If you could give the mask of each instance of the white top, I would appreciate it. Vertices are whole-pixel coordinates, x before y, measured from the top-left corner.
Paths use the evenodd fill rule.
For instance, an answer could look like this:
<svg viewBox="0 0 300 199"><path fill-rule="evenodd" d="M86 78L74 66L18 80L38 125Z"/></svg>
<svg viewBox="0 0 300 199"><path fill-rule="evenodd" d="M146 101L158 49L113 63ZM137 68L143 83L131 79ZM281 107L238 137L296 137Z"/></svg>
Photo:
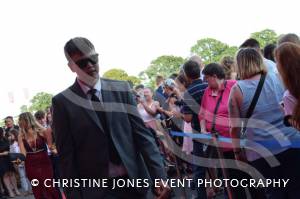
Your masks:
<svg viewBox="0 0 300 199"><path fill-rule="evenodd" d="M278 72L277 68L276 63L271 60L267 59L264 58L264 63L268 71L268 72L272 72L273 73L278 74Z"/></svg>
<svg viewBox="0 0 300 199"><path fill-rule="evenodd" d="M292 95L290 93L288 90L286 90L283 97L284 107L285 115L293 115L294 110L297 103L297 99Z"/></svg>
<svg viewBox="0 0 300 199"><path fill-rule="evenodd" d="M14 143L10 145L10 153L20 153L20 149L17 141L14 142Z"/></svg>
<svg viewBox="0 0 300 199"><path fill-rule="evenodd" d="M144 105L139 104L138 106L138 110L140 114L142 119L143 119L144 122L149 122L157 119L156 118L156 117L153 116L148 113L143 106ZM154 103L151 103L149 107L151 108L152 107Z"/></svg>

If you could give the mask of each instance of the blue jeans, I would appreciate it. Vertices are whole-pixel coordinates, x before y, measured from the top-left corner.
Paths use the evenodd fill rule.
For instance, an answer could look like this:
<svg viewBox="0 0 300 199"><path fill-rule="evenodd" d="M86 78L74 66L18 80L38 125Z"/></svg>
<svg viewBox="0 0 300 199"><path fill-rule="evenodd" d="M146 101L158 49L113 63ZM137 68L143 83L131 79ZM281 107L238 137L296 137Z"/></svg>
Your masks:
<svg viewBox="0 0 300 199"><path fill-rule="evenodd" d="M197 164L196 162L193 166L193 170L195 187L197 192L197 199L207 199L206 190L206 189L204 185L198 186L198 179L203 179L203 181L205 180L206 168L201 166L195 165ZM204 156L203 149L203 144L198 142L193 142L193 155L200 157L202 157Z"/></svg>

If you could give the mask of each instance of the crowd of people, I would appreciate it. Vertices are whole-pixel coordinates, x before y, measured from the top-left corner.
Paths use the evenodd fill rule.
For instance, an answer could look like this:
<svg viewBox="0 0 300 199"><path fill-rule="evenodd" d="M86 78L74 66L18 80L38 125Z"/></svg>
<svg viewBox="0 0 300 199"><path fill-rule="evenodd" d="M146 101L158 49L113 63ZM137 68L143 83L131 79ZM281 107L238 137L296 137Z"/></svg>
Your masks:
<svg viewBox="0 0 300 199"><path fill-rule="evenodd" d="M57 160L58 156L55 147L53 133L50 126L52 121L50 107L45 110L39 110L33 115L28 112L20 114L18 118L18 125L15 124L13 116L8 116L4 119L6 127L0 128L1 150L0 164L1 184L1 196L3 199L6 194L9 198L13 198L17 196L26 196L34 194L35 198L61 198L60 191L59 189L53 189L40 186L32 186L30 181L34 179L41 180L57 178L59 175L59 168Z"/></svg>
<svg viewBox="0 0 300 199"><path fill-rule="evenodd" d="M232 145L224 142L219 143L218 148L222 153L223 158L247 162L262 173L267 178L275 179L279 177L293 179L288 188L280 190L269 188L264 190L256 189L250 190L251 198L298 198L295 192L299 186L300 180L296 170L296 166L287 160L298 160L300 151L296 146L284 147L280 145L274 147L260 141L282 140L280 139L299 140L299 81L297 80L300 68L299 46L300 42L298 36L294 34L286 34L279 38L277 45L269 44L262 49L258 41L251 38L246 40L240 47L235 57L226 56L221 59L219 63L210 63L204 66L200 57L193 56L182 66L178 75L174 74L166 78L157 75L156 82L157 88L153 94L147 87L145 93L140 95L143 85L139 85L135 88L138 106L144 107L139 111L146 124L147 118L151 117L153 122L159 118L167 121L167 127L172 131L189 132L206 134L216 132L222 137L233 138ZM182 150L204 158L206 154L205 144L193 141L187 136L181 142L177 142L182 148ZM196 179L208 177L205 173L209 173L209 177L216 178L219 174L211 169L194 165L193 174ZM227 169L229 177L237 179L249 178L248 174L238 169L240 165L236 165L234 169ZM199 186L197 198L207 198L216 195L219 190L215 189L207 191ZM234 198L246 198L246 191L239 187L230 189ZM269 155L274 155L280 162L280 166L273 168L265 163ZM263 147L267 148L271 153L267 155L262 154L255 150L256 141L261 142ZM150 92L156 101L149 106L141 100ZM250 108L259 83L263 79L262 87L255 105ZM240 146L240 139L250 140L244 146ZM243 128L246 119L248 128ZM228 194L225 190L225 198L228 198ZM156 125L150 128L157 129ZM247 113L252 111L252 114Z"/></svg>
<svg viewBox="0 0 300 199"><path fill-rule="evenodd" d="M288 186L284 188L255 188L231 187L222 189L215 187L193 186L197 199L213 198L220 193L226 198L244 199L248 195L256 199L296 199L300 193L300 150L297 146L279 144L283 140L296 141L300 139L300 82L298 78L300 71L300 40L296 34L286 34L279 38L277 44L270 44L262 48L257 40L251 38L242 43L235 57L225 56L217 63L204 64L199 56L192 56L181 66L179 72L166 77L157 75L155 89L142 85L138 85L131 89L120 81L98 80L98 57L92 44L86 38L73 38L65 45L65 53L71 70L78 75L75 84L69 88L73 93L62 93L53 98L53 107L38 111L33 116L30 112L21 113L18 118L18 125L14 124L13 116L5 117L5 127L0 128L0 167L1 185L0 194L12 197L33 192L35 199L55 199L66 197L71 199L116 198L144 198L143 192L129 189L105 192L100 190L83 189L79 191L71 188L63 189L40 186L31 187L29 180L36 179L43 181L48 178L74 178L79 177L92 178L131 178L140 177L165 179L173 177L182 178L192 176L195 180L211 178L249 179L253 177L242 168L243 161L269 179L290 179ZM221 170L213 165L209 167L198 161L194 157L213 158L231 160L235 163L230 167L226 167L227 162L223 161ZM106 103L111 101L133 105L135 108L131 113L106 110ZM172 144L166 141L165 136L169 136L188 158L182 158L172 150ZM154 194L162 198L168 198L175 195L168 186L168 190L153 190ZM211 139L205 142L187 135L202 134L211 135ZM274 157L280 164L272 167L267 160ZM90 102L85 104L71 94L74 93ZM218 142L218 137L231 138L231 142ZM25 158L12 158L13 154L22 154ZM173 135L172 132L184 132L181 136ZM260 151L258 144L268 152ZM89 161L87 156L93 157L93 163ZM147 173L143 171L146 163ZM128 89L128 94L121 89ZM246 141L241 145L241 138ZM98 109L94 103L99 103Z"/></svg>

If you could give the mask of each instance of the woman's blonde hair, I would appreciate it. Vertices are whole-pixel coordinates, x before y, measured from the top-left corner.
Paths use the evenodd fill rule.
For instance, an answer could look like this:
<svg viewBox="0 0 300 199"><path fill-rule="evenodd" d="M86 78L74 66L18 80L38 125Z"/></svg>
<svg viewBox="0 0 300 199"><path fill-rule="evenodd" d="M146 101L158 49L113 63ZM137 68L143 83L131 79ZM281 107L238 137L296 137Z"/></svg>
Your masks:
<svg viewBox="0 0 300 199"><path fill-rule="evenodd" d="M231 79L231 76L234 71L235 73L235 67L234 58L230 56L226 56L222 57L220 61L220 65L224 68L225 74L225 79Z"/></svg>
<svg viewBox="0 0 300 199"><path fill-rule="evenodd" d="M258 74L265 74L267 71L265 66L263 62L263 59L260 53L256 50L253 48L243 48L239 50L236 55L236 64L238 76L241 79L247 79L252 77Z"/></svg>
<svg viewBox="0 0 300 199"><path fill-rule="evenodd" d="M32 128L34 132L39 132L43 130L45 128L40 124L39 124L30 112L24 112L19 115L19 121L21 121L21 120L25 122L29 128Z"/></svg>

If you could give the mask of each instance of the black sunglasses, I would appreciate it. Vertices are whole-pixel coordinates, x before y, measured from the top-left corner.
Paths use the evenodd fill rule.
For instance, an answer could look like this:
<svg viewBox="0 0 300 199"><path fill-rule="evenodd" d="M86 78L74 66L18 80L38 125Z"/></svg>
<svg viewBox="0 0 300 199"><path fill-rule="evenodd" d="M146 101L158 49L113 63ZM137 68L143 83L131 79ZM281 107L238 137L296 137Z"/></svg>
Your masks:
<svg viewBox="0 0 300 199"><path fill-rule="evenodd" d="M98 54L93 54L95 55L92 55L88 57L81 59L75 62L77 66L81 69L85 68L88 64L88 63L92 63L94 65L98 63Z"/></svg>

